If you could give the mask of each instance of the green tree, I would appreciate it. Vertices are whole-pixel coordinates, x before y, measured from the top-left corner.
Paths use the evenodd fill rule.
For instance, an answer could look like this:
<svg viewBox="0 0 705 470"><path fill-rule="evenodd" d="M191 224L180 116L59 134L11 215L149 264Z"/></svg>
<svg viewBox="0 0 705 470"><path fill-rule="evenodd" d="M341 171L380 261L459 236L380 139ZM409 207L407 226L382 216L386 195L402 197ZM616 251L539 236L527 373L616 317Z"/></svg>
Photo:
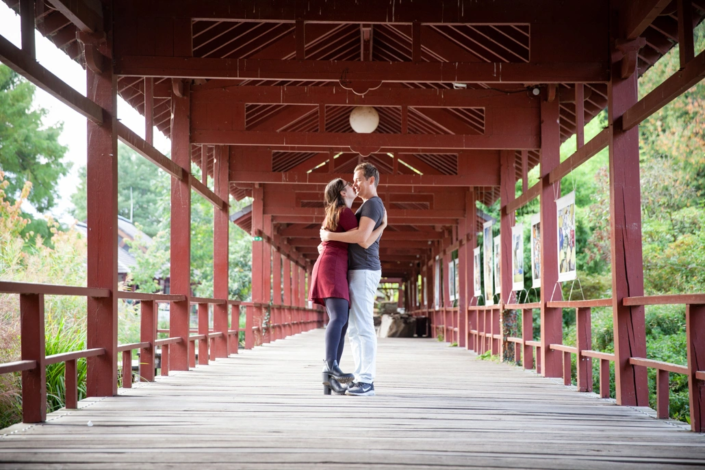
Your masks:
<svg viewBox="0 0 705 470"><path fill-rule="evenodd" d="M44 126L42 122L47 113L45 109L33 106L35 86L21 77L7 66L0 64L0 167L5 173L5 180L8 184L5 194L8 201L13 202L20 198L24 183L28 181L32 183L32 190L27 200L38 212L43 213L54 207L58 198L57 187L59 179L67 174L72 164L63 160L68 147L59 144L58 139L62 131L62 123L55 126ZM51 237L51 233L46 222L26 213L22 215L30 221L25 228L25 233L40 233L45 239Z"/></svg>

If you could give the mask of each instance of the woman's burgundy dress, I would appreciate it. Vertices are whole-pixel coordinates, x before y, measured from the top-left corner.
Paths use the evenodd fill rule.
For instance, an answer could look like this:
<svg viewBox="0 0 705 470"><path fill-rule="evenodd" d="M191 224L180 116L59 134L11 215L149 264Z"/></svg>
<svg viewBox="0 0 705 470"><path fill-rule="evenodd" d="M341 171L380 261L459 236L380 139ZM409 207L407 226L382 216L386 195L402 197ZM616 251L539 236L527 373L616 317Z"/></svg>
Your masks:
<svg viewBox="0 0 705 470"><path fill-rule="evenodd" d="M324 298L342 298L350 302L347 277L348 265L348 244L343 242L327 241L322 243L324 248L313 267L308 298L315 303L325 305ZM338 225L336 232L345 232L358 227L357 219L351 209L344 207L340 213Z"/></svg>

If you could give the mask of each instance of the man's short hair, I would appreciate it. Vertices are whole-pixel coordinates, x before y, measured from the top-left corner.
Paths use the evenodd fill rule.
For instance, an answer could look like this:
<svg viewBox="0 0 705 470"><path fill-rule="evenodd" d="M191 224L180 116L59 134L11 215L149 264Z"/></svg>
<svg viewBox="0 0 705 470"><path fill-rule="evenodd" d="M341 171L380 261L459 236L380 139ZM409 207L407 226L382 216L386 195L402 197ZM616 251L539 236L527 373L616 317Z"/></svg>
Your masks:
<svg viewBox="0 0 705 470"><path fill-rule="evenodd" d="M375 178L375 187L377 187L379 183L379 172L377 168L372 164L368 162L359 163L355 168L354 172L357 172L358 170L362 170L366 179L373 177Z"/></svg>

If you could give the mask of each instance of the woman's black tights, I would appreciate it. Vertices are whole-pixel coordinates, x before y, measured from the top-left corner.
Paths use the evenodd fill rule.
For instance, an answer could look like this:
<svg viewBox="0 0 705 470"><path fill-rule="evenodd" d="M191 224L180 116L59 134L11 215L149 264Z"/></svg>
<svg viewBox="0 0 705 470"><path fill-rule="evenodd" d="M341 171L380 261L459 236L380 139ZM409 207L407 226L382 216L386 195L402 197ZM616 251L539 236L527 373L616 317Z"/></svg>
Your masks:
<svg viewBox="0 0 705 470"><path fill-rule="evenodd" d="M329 322L326 329L325 336L325 357L326 361L337 361L339 365L340 363L344 347L345 337L348 325L349 305L347 300L340 298L325 298L325 303L329 318Z"/></svg>

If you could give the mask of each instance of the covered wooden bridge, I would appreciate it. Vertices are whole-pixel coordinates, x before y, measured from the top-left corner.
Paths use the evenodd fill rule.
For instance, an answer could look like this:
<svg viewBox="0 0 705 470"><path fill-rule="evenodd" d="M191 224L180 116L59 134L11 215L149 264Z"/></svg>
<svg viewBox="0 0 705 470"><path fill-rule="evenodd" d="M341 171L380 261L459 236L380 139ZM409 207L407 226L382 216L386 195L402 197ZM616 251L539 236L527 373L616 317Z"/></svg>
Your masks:
<svg viewBox="0 0 705 470"><path fill-rule="evenodd" d="M16 47L0 35L0 60L87 118L88 284L85 288L0 282L0 292L20 294L22 360L0 366L0 373L22 372L24 423L0 440L0 462L44 467L48 461L93 467L209 463L258 467L356 462L368 465L546 467L703 465L704 451L701 435L684 432L644 411L648 406L647 367L658 369L658 418L668 418L668 373L687 374L690 386L690 425L694 432L705 430L705 294L644 297L639 180L639 124L705 77L705 55L694 53L693 29L705 16L705 3L699 0L466 1L239 0L2 0L22 15L22 48ZM319 330L281 340L323 325L323 312L305 307L306 280L316 256L324 187L334 176L352 179L352 169L363 159L375 164L381 173L379 191L390 217L381 245L383 277L400 285L406 310L431 317L431 332L461 348L451 349L431 340L385 340L380 344L380 397L366 402L324 399L316 382L322 336ZM117 142L119 139L171 175L171 293L143 294L117 290ZM560 301L556 199L563 177L605 148L609 148L612 299ZM483 221L475 202L501 202L501 253L510 254L515 211L534 199L540 199L542 287L539 302L520 305L512 291L512 256L501 256L501 288L494 305L481 301L473 286L476 268L472 262ZM82 295L88 297L87 350L47 357L44 348L43 301L45 295ZM644 306L663 303L687 304L687 365L674 365L647 359ZM214 204L214 292L212 298L197 298L190 293L190 204L193 190ZM232 218L252 234L252 302L228 300L228 233L230 229L230 199L254 198L251 208ZM79 94L35 61L34 28L86 68L88 96ZM639 101L637 78L678 43L682 68ZM123 299L140 300L142 310L142 341L134 344L117 344L117 303ZM45 366L66 362L67 410L46 418ZM611 306L614 316L614 353L592 350L590 307ZM600 361L600 397L609 397L609 362L615 362L616 406L589 393L577 393L555 381L570 383L570 355L578 355L578 392L592 392L592 360ZM154 382L154 359L161 352L161 375L156 382L118 391L119 363L130 364L132 351L139 350L144 382ZM145 116L145 139L118 122L117 95ZM349 113L361 106L373 107L380 118L376 130L371 133L354 133ZM577 309L578 345L562 345L562 308ZM76 402L76 360L88 357L87 400ZM507 356L511 350L523 368L477 361L469 350ZM584 123L607 108L609 126L585 143ZM159 338L156 327L156 303L170 303L169 338ZM501 326L507 312L521 311L523 337L513 337ZM172 138L170 159L151 146L154 129ZM356 430L373 429L364 436L329 439L348 420ZM577 135L577 151L562 163L559 148L566 139ZM238 352L239 315L246 315L245 349ZM531 316L540 314L540 340L533 340ZM191 306L198 305L198 331L190 331ZM539 183L528 187L528 171L539 165ZM458 276L457 306L448 279ZM202 169L201 181L190 172L193 162ZM457 250L457 269L449 262Z"/></svg>

